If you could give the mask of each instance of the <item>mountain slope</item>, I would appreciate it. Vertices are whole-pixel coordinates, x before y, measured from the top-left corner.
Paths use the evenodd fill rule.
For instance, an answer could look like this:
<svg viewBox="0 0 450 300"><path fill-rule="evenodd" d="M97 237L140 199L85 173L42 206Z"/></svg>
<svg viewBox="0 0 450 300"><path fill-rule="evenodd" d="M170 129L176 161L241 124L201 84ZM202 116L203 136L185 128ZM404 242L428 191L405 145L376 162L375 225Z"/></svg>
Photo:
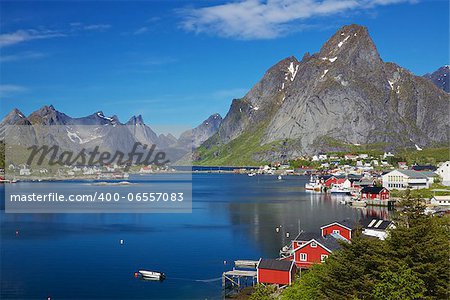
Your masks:
<svg viewBox="0 0 450 300"><path fill-rule="evenodd" d="M450 100L449 95L436 87L430 81L415 75L393 63L383 62L366 28L358 25L349 25L340 29L326 42L318 53L312 55L306 54L300 62L294 56L284 59L269 69L262 78L242 99L234 100L216 135L204 143L197 153L198 163L209 164L215 161L220 161L224 164L234 164L233 160L227 158L231 153L242 149L240 143L246 143L246 138L230 147L231 142L243 136L253 137L259 132L258 143L252 142L251 157L248 163L289 159L305 153L313 153L317 151L340 150L340 144L383 144L385 148L414 146L415 143L422 147L436 143L449 141L449 125L448 112Z"/></svg>
<svg viewBox="0 0 450 300"><path fill-rule="evenodd" d="M423 77L424 77L431 80L437 87L443 90L448 93L450 93L450 85L449 81L450 73L450 66L448 65L447 65L440 68L434 72L430 74L430 73L424 75Z"/></svg>

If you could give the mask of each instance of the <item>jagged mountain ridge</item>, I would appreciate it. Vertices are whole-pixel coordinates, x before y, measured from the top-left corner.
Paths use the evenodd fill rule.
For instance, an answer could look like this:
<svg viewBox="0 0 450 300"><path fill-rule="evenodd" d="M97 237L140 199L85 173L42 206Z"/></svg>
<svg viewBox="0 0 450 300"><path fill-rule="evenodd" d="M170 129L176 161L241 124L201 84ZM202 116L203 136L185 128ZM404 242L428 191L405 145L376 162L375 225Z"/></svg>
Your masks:
<svg viewBox="0 0 450 300"><path fill-rule="evenodd" d="M197 127L189 131L193 133L189 137L185 132L180 140L169 133L157 135L150 127L146 125L141 115L131 117L129 121L122 125L117 116L106 117L101 110L86 117L73 118L57 110L52 105L44 106L27 116L17 109L13 109L0 123L1 140L5 139L5 130L12 130L7 136L9 140L7 142L15 145L28 146L39 144L59 145L62 149L78 150L84 148L89 149L98 145L101 149L113 151L119 150L123 152L130 152L131 146L136 142L149 145L155 144L159 149L165 149L178 158L182 157L193 149L193 143L200 144L216 132L218 125L211 127L206 131L204 127L208 120L221 119L220 115L214 114ZM11 125L27 125L25 126L9 126Z"/></svg>
<svg viewBox="0 0 450 300"><path fill-rule="evenodd" d="M431 80L437 87L443 90L448 93L450 93L450 84L449 80L450 74L450 67L449 65L445 65L432 73L428 73L423 76L424 77Z"/></svg>
<svg viewBox="0 0 450 300"><path fill-rule="evenodd" d="M416 76L407 70L393 63L383 62L366 28L358 25L348 25L338 30L323 46L318 53L312 55L306 54L300 62L294 57L285 58L269 69L258 83L241 99L235 99L221 125L217 134L204 143L197 158L201 162L212 157L218 158L226 156L234 150L227 145L246 143L241 137L261 134L252 159L257 162L263 160L269 161L293 158L301 154L339 149L335 146L331 147L323 141L330 140L351 144L385 143L390 148L418 145L423 146L449 141L449 120L447 115L450 101L449 95L439 89L427 79ZM285 141L279 149L274 148L269 151L258 151L268 145Z"/></svg>

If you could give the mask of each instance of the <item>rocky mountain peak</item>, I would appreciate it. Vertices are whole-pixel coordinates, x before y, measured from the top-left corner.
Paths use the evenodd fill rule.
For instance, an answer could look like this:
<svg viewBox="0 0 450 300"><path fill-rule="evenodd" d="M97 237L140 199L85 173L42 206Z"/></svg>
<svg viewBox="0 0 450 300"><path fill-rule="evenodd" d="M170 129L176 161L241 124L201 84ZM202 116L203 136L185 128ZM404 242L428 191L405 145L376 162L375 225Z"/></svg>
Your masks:
<svg viewBox="0 0 450 300"><path fill-rule="evenodd" d="M134 116L132 116L128 122L125 124L130 125L145 125L142 115L138 114L140 115Z"/></svg>
<svg viewBox="0 0 450 300"><path fill-rule="evenodd" d="M430 80L439 88L443 90L448 93L450 93L450 83L449 79L450 75L450 69L449 65L444 65L446 66L441 67L432 73L428 73L423 76L424 77Z"/></svg>
<svg viewBox="0 0 450 300"><path fill-rule="evenodd" d="M380 66L382 62L376 47L368 32L367 28L363 26L352 24L341 28L324 44L317 56L317 58L325 62L343 64L350 66L353 68L363 68Z"/></svg>

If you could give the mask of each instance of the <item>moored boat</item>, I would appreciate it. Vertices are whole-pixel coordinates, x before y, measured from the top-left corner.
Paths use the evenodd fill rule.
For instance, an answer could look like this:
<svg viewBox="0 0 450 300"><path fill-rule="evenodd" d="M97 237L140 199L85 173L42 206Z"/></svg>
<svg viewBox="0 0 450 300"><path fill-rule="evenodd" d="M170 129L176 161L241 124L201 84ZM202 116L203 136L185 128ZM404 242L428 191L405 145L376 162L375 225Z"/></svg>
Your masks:
<svg viewBox="0 0 450 300"><path fill-rule="evenodd" d="M161 272L150 271L142 270L137 271L139 272L144 279L155 280L161 280L165 279L165 274Z"/></svg>

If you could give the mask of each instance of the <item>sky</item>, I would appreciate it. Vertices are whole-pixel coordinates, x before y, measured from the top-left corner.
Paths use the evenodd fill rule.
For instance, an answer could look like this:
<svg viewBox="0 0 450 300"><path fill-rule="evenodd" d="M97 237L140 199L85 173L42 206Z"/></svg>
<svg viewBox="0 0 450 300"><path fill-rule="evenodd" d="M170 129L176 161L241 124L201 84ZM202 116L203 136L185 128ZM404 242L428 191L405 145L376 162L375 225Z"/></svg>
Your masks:
<svg viewBox="0 0 450 300"><path fill-rule="evenodd" d="M147 124L186 124L196 126L213 113L226 114L233 99L242 97L263 75L268 68L283 58L293 55L300 60L305 52L315 53L341 26L354 23L367 26L383 60L394 62L418 75L433 71L449 63L449 0L313 0L159 1L82 1L10 1L0 0L0 97L1 118L15 107L27 115L43 106L52 104L57 109L73 117L85 116L101 110L106 115L117 115L123 123L133 115L141 114Z"/></svg>

